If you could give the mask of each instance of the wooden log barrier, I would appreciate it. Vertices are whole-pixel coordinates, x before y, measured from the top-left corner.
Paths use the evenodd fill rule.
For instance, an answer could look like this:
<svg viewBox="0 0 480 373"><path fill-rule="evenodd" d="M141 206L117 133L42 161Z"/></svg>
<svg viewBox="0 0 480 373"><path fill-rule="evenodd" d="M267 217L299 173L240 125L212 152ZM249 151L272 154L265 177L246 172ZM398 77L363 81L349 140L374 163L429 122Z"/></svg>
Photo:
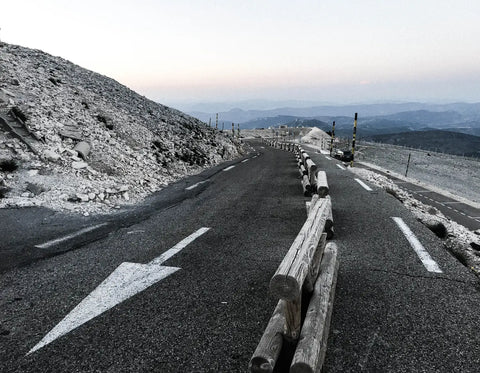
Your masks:
<svg viewBox="0 0 480 373"><path fill-rule="evenodd" d="M325 225L325 231L327 235L327 237L325 237L329 240L333 238L334 232L333 216L332 209L329 210L331 211L329 211Z"/></svg>
<svg viewBox="0 0 480 373"><path fill-rule="evenodd" d="M308 177L308 172L304 165L302 165L304 164L300 165L300 171L302 175L307 175Z"/></svg>
<svg viewBox="0 0 480 373"><path fill-rule="evenodd" d="M320 372L325 356L331 316L333 305L338 268L337 253L337 246L333 243L328 243L320 266L320 274L315 284L314 292L310 301L305 319L302 328L300 337L292 362L290 369L290 373L309 373Z"/></svg>
<svg viewBox="0 0 480 373"><path fill-rule="evenodd" d="M310 157L304 150L301 154L301 157L304 164L306 164L306 161L311 158Z"/></svg>
<svg viewBox="0 0 480 373"><path fill-rule="evenodd" d="M331 199L328 197L320 199L312 208L311 212L298 235L272 278L270 282L270 290L273 295L281 299L289 301L293 301L297 299L301 296L302 287L306 277L310 269L311 262L316 250L320 236L314 232L323 232L328 212L331 207Z"/></svg>
<svg viewBox="0 0 480 373"><path fill-rule="evenodd" d="M305 197L309 197L311 194L312 189L307 175L302 175L302 183L303 193Z"/></svg>
<svg viewBox="0 0 480 373"><path fill-rule="evenodd" d="M283 343L283 334L285 331L285 309L286 303L284 300L280 300L277 305L270 319L258 345L249 363L249 370L253 373L269 373L273 372L274 367L281 351Z"/></svg>
<svg viewBox="0 0 480 373"><path fill-rule="evenodd" d="M305 160L305 165L307 169L310 182L311 185L314 186L316 185L316 177L317 167L315 163L309 158Z"/></svg>
<svg viewBox="0 0 480 373"><path fill-rule="evenodd" d="M320 198L322 198L328 195L329 193L329 188L328 186L326 172L321 170L317 172L316 177L316 184L317 192Z"/></svg>
<svg viewBox="0 0 480 373"><path fill-rule="evenodd" d="M327 238L327 233L322 233L318 242L316 249L313 249L314 253L309 270L305 279L304 284L304 288L308 293L312 293L314 290L314 285L319 273L322 256L323 256Z"/></svg>

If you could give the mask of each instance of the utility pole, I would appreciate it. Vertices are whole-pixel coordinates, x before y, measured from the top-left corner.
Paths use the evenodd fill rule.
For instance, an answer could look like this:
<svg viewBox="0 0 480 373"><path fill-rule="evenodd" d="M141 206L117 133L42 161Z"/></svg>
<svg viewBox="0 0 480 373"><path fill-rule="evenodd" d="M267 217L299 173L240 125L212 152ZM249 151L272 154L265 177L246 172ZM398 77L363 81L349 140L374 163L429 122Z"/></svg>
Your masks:
<svg viewBox="0 0 480 373"><path fill-rule="evenodd" d="M211 127L211 117L209 118L209 122L208 126Z"/></svg>
<svg viewBox="0 0 480 373"><path fill-rule="evenodd" d="M354 124L353 134L352 149L352 157L351 161L350 166L353 167L354 160L355 148L356 135L357 123L357 113L355 113Z"/></svg>

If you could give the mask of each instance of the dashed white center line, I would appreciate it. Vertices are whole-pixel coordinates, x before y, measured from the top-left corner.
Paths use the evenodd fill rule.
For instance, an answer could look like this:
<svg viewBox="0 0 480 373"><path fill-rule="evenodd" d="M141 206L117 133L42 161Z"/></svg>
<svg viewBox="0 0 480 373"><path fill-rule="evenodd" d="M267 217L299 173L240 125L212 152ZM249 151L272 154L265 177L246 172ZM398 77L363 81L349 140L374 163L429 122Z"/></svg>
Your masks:
<svg viewBox="0 0 480 373"><path fill-rule="evenodd" d="M34 247L42 249L45 249L60 243L81 235L92 231L108 224L106 221L105 223L101 223L96 225L84 228L76 232L56 239L46 242L42 244L36 245Z"/></svg>
<svg viewBox="0 0 480 373"><path fill-rule="evenodd" d="M346 168L339 164L336 164L336 166L342 170L346 170Z"/></svg>
<svg viewBox="0 0 480 373"><path fill-rule="evenodd" d="M437 273L443 273L443 271L439 268L438 264L434 261L414 234L401 218L397 217L392 217L392 218L400 229L409 242L411 246L417 254L425 268L430 272Z"/></svg>
<svg viewBox="0 0 480 373"><path fill-rule="evenodd" d="M326 159L328 160L332 160L329 156L325 156Z"/></svg>
<svg viewBox="0 0 480 373"><path fill-rule="evenodd" d="M360 179L356 178L355 177L355 181L359 183L364 189L368 191L372 191L372 189L362 181Z"/></svg>
<svg viewBox="0 0 480 373"><path fill-rule="evenodd" d="M228 167L224 169L222 170L224 171L228 171L234 168L236 166L234 165Z"/></svg>
<svg viewBox="0 0 480 373"><path fill-rule="evenodd" d="M240 163L244 163L250 160L248 158L244 160Z"/></svg>
<svg viewBox="0 0 480 373"><path fill-rule="evenodd" d="M208 182L206 181L210 181L208 179L197 183L185 188L185 190L191 190L201 185L202 184Z"/></svg>

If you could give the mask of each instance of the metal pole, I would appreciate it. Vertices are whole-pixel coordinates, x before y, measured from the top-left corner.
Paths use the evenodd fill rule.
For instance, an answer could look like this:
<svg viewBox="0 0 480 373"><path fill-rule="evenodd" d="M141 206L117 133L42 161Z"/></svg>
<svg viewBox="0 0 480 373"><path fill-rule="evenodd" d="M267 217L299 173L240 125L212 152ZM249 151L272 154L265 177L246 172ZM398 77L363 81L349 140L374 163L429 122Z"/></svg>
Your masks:
<svg viewBox="0 0 480 373"><path fill-rule="evenodd" d="M357 113L355 113L354 124L353 134L352 149L352 157L351 161L350 166L353 167L354 160L355 148L356 135L357 123Z"/></svg>
<svg viewBox="0 0 480 373"><path fill-rule="evenodd" d="M218 113L216 113L216 128L218 131Z"/></svg>
<svg viewBox="0 0 480 373"><path fill-rule="evenodd" d="M235 136L234 123L232 123L232 136L234 137Z"/></svg>
<svg viewBox="0 0 480 373"><path fill-rule="evenodd" d="M332 156L333 148L334 139L335 135L335 121L333 121L332 131L331 135L330 152L330 156Z"/></svg>
<svg viewBox="0 0 480 373"><path fill-rule="evenodd" d="M405 175L405 177L407 177L409 166L410 161L411 157L411 153L409 153L409 157L408 158L406 170Z"/></svg>

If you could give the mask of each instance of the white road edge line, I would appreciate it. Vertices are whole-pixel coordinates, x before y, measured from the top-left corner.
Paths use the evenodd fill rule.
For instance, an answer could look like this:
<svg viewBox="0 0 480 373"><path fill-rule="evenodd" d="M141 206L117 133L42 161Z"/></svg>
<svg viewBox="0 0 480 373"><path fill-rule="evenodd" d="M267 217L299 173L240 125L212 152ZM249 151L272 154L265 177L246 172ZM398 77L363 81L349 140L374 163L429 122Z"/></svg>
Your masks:
<svg viewBox="0 0 480 373"><path fill-rule="evenodd" d="M70 239L89 232L109 224L109 223L105 222L96 225L84 228L76 232L56 239L37 245L33 246L41 249L45 249L55 245L62 242L66 241Z"/></svg>
<svg viewBox="0 0 480 373"><path fill-rule="evenodd" d="M362 181L360 179L356 178L355 177L355 181L361 185L364 189L370 192L371 190L372 192L372 189Z"/></svg>
<svg viewBox="0 0 480 373"><path fill-rule="evenodd" d="M241 163L245 163L245 162L249 161L249 158L246 159L242 161L241 162Z"/></svg>
<svg viewBox="0 0 480 373"><path fill-rule="evenodd" d="M346 170L346 168L339 164L336 164L336 166L342 170Z"/></svg>
<svg viewBox="0 0 480 373"><path fill-rule="evenodd" d="M437 273L443 273L443 272L425 249L418 239L402 219L398 217L392 217L392 218L409 242L411 246L417 254L425 268L430 272Z"/></svg>
<svg viewBox="0 0 480 373"><path fill-rule="evenodd" d="M161 264L176 254L197 238L211 229L204 227L199 229L156 258L146 264L125 262L120 264L112 273L85 298L38 343L25 355L28 355L34 352L96 317L113 307L179 270L181 268L163 266Z"/></svg>
<svg viewBox="0 0 480 373"><path fill-rule="evenodd" d="M228 171L234 168L236 166L234 165L228 167L224 169L222 170L224 171Z"/></svg>

